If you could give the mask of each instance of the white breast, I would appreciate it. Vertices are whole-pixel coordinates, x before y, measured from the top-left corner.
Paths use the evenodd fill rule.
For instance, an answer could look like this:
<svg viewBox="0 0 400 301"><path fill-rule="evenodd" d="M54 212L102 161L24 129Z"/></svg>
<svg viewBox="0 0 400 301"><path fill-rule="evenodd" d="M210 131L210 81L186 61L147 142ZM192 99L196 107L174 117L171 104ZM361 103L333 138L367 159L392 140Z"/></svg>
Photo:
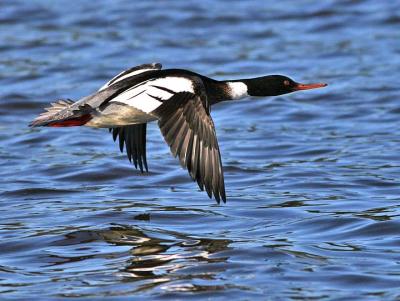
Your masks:
<svg viewBox="0 0 400 301"><path fill-rule="evenodd" d="M111 100L111 102L116 102L123 103L147 113L151 112L161 105L163 101L172 97L175 93L182 92L189 92L194 93L193 85L190 80L182 77L167 77L163 78L160 78L147 81L145 84L141 83L123 92Z"/></svg>

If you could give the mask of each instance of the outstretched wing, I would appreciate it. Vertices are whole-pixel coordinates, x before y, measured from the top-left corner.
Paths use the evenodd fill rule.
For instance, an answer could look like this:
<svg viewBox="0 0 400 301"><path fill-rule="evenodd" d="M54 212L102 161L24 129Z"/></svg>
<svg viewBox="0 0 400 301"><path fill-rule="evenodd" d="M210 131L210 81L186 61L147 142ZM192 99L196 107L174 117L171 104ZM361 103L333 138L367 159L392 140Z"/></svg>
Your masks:
<svg viewBox="0 0 400 301"><path fill-rule="evenodd" d="M161 70L162 66L160 63L153 63L149 64L144 64L133 67L122 72L117 75L110 80L99 89L99 91L103 90L107 88L115 83L120 81L126 78L134 76L142 73L147 71L160 70Z"/></svg>
<svg viewBox="0 0 400 301"><path fill-rule="evenodd" d="M211 117L206 96L201 96L186 92L179 92L164 102L152 113L158 117L159 121L158 123L162 133L174 156L178 156L182 167L186 168L193 179L196 180L201 190L206 190L209 197L214 196L218 203L222 199L225 203L226 199L223 172L220 153L213 121Z"/></svg>
<svg viewBox="0 0 400 301"><path fill-rule="evenodd" d="M127 155L130 162L134 162L133 163L137 169L139 165L140 170L143 174L143 166L147 173L148 167L146 157L146 131L147 123L138 124L115 128L109 129L113 136L114 142L118 137L120 150L122 153L125 145Z"/></svg>

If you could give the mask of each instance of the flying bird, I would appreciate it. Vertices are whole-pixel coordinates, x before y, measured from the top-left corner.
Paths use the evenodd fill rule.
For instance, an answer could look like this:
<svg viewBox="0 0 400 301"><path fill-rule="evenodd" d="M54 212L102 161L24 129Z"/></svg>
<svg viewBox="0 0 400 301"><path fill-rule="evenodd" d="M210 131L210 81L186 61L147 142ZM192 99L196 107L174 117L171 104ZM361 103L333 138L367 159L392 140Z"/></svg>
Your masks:
<svg viewBox="0 0 400 301"><path fill-rule="evenodd" d="M325 83L300 84L283 75L270 75L247 79L218 81L191 71L179 69L163 69L160 63L140 65L121 72L101 87L98 91L75 102L69 99L57 100L47 109L29 124L33 127L42 126L55 127L86 126L100 128L109 128L114 140L118 140L121 153L125 147L128 158L141 172L148 171L146 155L146 128L148 122L157 121L162 134L174 157L178 157L182 167L187 169L193 180L197 181L201 190L205 190L210 198L214 197L218 203L222 200L226 203L226 197L222 162L214 125L210 112L211 106L222 101L239 99L250 96L275 96L302 90L324 87Z"/></svg>

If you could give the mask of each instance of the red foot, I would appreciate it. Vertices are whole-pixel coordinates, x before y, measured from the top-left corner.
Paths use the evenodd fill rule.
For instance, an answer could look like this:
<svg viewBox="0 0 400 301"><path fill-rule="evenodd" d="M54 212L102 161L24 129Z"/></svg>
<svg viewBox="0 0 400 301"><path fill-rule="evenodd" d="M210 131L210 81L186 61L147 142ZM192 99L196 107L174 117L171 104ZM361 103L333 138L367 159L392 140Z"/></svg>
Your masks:
<svg viewBox="0 0 400 301"><path fill-rule="evenodd" d="M90 114L86 114L82 116L77 118L73 118L62 121L58 121L52 122L47 125L50 127L66 127L77 126L81 126L87 123L92 117Z"/></svg>

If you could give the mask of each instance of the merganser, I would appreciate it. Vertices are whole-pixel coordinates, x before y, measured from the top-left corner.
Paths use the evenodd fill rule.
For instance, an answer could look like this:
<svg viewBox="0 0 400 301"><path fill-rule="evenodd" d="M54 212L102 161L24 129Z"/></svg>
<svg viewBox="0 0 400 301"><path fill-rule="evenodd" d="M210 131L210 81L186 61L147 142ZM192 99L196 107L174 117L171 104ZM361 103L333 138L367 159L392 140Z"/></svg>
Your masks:
<svg viewBox="0 0 400 301"><path fill-rule="evenodd" d="M148 122L157 120L162 133L174 157L178 156L181 166L187 169L193 180L197 181L201 190L205 190L210 198L214 197L219 204L221 199L226 202L225 186L220 152L213 121L210 115L210 106L223 101L239 99L250 96L274 96L304 90L325 87L326 83L300 84L285 76L279 75L271 75L247 79L220 81L186 70L176 69L161 70L162 66L158 63L140 65L121 72L101 87L98 91L75 102L68 99L56 101L43 113L31 122L30 126L35 127L40 126L57 127L86 126L100 128L109 128L115 142L118 136L121 153L125 145L128 158L143 173L144 168L148 172L146 153L146 127Z"/></svg>

